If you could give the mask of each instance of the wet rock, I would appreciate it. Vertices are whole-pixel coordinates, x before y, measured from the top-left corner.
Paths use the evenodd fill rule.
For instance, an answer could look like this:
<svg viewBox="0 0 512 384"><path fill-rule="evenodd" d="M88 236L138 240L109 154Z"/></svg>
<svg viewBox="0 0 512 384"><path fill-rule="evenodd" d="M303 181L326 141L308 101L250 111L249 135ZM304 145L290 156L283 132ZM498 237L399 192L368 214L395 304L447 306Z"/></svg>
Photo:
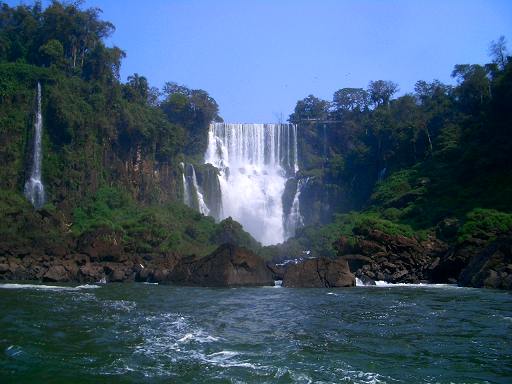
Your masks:
<svg viewBox="0 0 512 384"><path fill-rule="evenodd" d="M469 238L448 251L439 257L434 259L429 267L429 280L435 283L444 283L448 281L457 281L463 269L469 264L470 260L485 248L487 242L481 239L475 238Z"/></svg>
<svg viewBox="0 0 512 384"><path fill-rule="evenodd" d="M102 280L105 276L104 270L103 266L97 263L88 263L80 267L80 280L88 282L96 282Z"/></svg>
<svg viewBox="0 0 512 384"><path fill-rule="evenodd" d="M460 223L458 219L454 218L446 218L437 224L436 229L436 237L444 241L449 241L455 239L458 233L460 227Z"/></svg>
<svg viewBox="0 0 512 384"><path fill-rule="evenodd" d="M333 260L325 258L309 259L297 264L290 266L286 271L283 278L283 287L290 287L319 288L326 287L350 287L355 286L355 277L350 271L349 266L347 261L343 259L337 259Z"/></svg>
<svg viewBox="0 0 512 384"><path fill-rule="evenodd" d="M78 241L78 248L80 252L89 255L92 261L113 261L120 262L126 260L127 258L123 250L121 238L121 234L115 231L113 231L107 228L100 228L92 232L85 233Z"/></svg>
<svg viewBox="0 0 512 384"><path fill-rule="evenodd" d="M169 282L170 278L170 271L167 269L156 269L158 270L154 270L150 277L150 282L162 283Z"/></svg>
<svg viewBox="0 0 512 384"><path fill-rule="evenodd" d="M361 255L355 254L357 255L350 254L348 255L341 256L341 258L347 260L349 267L351 271L356 271L371 263L372 262L372 258L368 256Z"/></svg>
<svg viewBox="0 0 512 384"><path fill-rule="evenodd" d="M272 263L268 263L267 266L268 268L271 272L274 280L282 280L287 268L287 266L283 265L279 265Z"/></svg>
<svg viewBox="0 0 512 384"><path fill-rule="evenodd" d="M428 279L434 261L446 252L448 246L437 239L431 237L424 241L399 235L391 235L375 229L358 231L354 244L350 250L356 254L342 254L349 247L345 246L338 246L338 255L349 263L350 268L358 278L368 277L378 280L383 280L393 283L412 283Z"/></svg>
<svg viewBox="0 0 512 384"><path fill-rule="evenodd" d="M462 271L459 278L459 285L474 287L481 287L512 290L512 237L503 237L492 242L480 252L473 256L468 264Z"/></svg>
<svg viewBox="0 0 512 384"><path fill-rule="evenodd" d="M375 280L367 276L363 275L358 279L360 279L362 283L366 286L372 286L376 285L376 284Z"/></svg>
<svg viewBox="0 0 512 384"><path fill-rule="evenodd" d="M177 264L175 268L170 274L170 281L178 284L208 286L273 286L274 282L271 271L267 268L263 259L247 249L229 244L224 244L211 254L203 258L192 257L184 258Z"/></svg>
<svg viewBox="0 0 512 384"><path fill-rule="evenodd" d="M70 280L69 275L64 266L60 265L54 265L49 268L47 272L43 275L43 281L48 282L66 282Z"/></svg>

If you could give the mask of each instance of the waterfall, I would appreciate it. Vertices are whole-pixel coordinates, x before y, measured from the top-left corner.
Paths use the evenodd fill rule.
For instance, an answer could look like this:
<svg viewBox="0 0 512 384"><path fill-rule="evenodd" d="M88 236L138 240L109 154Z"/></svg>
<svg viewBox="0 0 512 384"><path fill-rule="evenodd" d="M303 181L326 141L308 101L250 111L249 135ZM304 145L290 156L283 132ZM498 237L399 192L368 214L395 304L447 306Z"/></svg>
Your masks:
<svg viewBox="0 0 512 384"><path fill-rule="evenodd" d="M219 219L230 217L240 222L246 230L264 245L280 243L286 239L289 231L285 230L287 219L283 212L282 198L287 179L295 175L298 170L297 137L297 126L290 124L234 124L212 123L209 129L207 150L205 156L205 163L214 165L218 170L222 207ZM297 199L296 212L299 209Z"/></svg>
<svg viewBox="0 0 512 384"><path fill-rule="evenodd" d="M285 233L287 238L294 236L297 229L304 226L303 216L300 211L300 200L299 200L302 190L309 180L309 178L303 179L298 179L296 190L290 211L285 220Z"/></svg>
<svg viewBox="0 0 512 384"><path fill-rule="evenodd" d="M24 192L25 196L33 205L37 209L42 207L45 202L44 186L41 179L42 153L42 121L41 98L41 86L38 81L37 88L37 108L34 125L33 156L33 162L30 177L25 183Z"/></svg>
<svg viewBox="0 0 512 384"><path fill-rule="evenodd" d="M196 197L199 211L204 215L207 215L211 212L205 203L204 199L203 194L200 189L197 182L197 179L194 167L190 163L191 171L191 177L193 189Z"/></svg>
<svg viewBox="0 0 512 384"><path fill-rule="evenodd" d="M194 166L192 164L188 164L180 163L183 171L182 178L183 176L183 197L184 203L188 206L197 210L202 214L207 215L210 213L210 209L206 205L202 191L198 184Z"/></svg>
<svg viewBox="0 0 512 384"><path fill-rule="evenodd" d="M387 168L388 167L385 167L379 171L378 177L378 181L380 181L384 180L386 174Z"/></svg>
<svg viewBox="0 0 512 384"><path fill-rule="evenodd" d="M184 204L190 207L192 207L192 205L190 195L190 190L188 182L185 173L185 164L181 161L180 165L182 169L182 173L183 191L183 200Z"/></svg>

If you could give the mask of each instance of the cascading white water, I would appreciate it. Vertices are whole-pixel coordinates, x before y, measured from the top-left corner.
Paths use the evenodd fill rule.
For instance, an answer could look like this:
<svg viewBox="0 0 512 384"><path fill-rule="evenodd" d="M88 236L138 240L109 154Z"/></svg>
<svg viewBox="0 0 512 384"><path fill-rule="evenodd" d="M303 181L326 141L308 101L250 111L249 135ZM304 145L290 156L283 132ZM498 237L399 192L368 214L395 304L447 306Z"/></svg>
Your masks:
<svg viewBox="0 0 512 384"><path fill-rule="evenodd" d="M45 197L44 186L41 179L42 147L42 121L41 98L41 86L38 81L37 88L37 109L35 118L34 129L33 152L33 163L30 178L25 182L24 193L27 199L32 203L35 208L41 208L45 202Z"/></svg>
<svg viewBox="0 0 512 384"><path fill-rule="evenodd" d="M180 163L183 171L182 178L183 176L183 187L184 191L183 195L184 203L188 206L192 208L197 209L201 214L208 215L210 212L210 210L206 204L204 198L203 194L198 184L194 166L192 164L188 164Z"/></svg>
<svg viewBox="0 0 512 384"><path fill-rule="evenodd" d="M309 177L304 179L298 179L297 184L296 190L289 214L285 217L285 233L287 238L294 236L297 229L304 226L304 220L302 215L300 211L300 197L302 190L309 180Z"/></svg>
<svg viewBox="0 0 512 384"><path fill-rule="evenodd" d="M282 199L287 179L298 171L297 139L297 127L291 124L234 124L212 123L209 129L208 146L205 156L205 163L209 163L219 169L219 179L222 201L221 219L231 216L242 224L245 229L264 245L280 243L286 239L285 222Z"/></svg>
<svg viewBox="0 0 512 384"><path fill-rule="evenodd" d="M180 165L182 169L182 173L183 191L183 200L184 204L190 207L192 207L191 199L188 182L185 173L185 164L181 161Z"/></svg>
<svg viewBox="0 0 512 384"><path fill-rule="evenodd" d="M203 194L198 186L196 174L193 165L190 165L192 170L192 174L191 177L193 189L194 189L197 200L198 208L200 212L204 215L207 215L211 212L205 203Z"/></svg>

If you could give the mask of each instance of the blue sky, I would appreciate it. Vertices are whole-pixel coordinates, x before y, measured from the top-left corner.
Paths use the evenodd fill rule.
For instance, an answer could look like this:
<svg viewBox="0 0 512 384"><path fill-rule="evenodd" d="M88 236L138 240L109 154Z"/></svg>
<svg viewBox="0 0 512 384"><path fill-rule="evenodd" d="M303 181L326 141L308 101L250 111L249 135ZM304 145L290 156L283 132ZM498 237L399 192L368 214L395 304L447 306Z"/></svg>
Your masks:
<svg viewBox="0 0 512 384"><path fill-rule="evenodd" d="M489 42L504 34L512 48L512 1L444 0L404 1L269 0L159 0L143 1L86 0L85 7L100 7L103 11L103 18L114 23L116 31L109 41L125 50L127 55L122 67L122 79L135 72L147 77L151 85L161 87L167 80L208 91L219 102L221 115L229 122L276 122L282 114L285 120L293 110L297 100L311 94L330 100L335 90L345 87L366 87L370 80L392 80L398 83L402 93L412 91L416 81L438 79L444 82L452 82L450 74L454 64L489 62L488 50ZM8 1L12 6L20 1Z"/></svg>

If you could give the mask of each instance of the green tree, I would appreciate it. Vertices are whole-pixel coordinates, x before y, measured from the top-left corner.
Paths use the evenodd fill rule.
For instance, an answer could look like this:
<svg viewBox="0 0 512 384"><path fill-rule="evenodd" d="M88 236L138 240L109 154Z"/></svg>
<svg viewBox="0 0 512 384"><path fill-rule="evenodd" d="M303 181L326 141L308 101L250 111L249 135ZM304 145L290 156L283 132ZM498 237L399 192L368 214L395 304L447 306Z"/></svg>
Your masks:
<svg viewBox="0 0 512 384"><path fill-rule="evenodd" d="M62 64L64 56L64 49L62 45L58 40L54 39L50 40L39 48L39 52L42 58L43 65L49 66L53 64L58 65Z"/></svg>
<svg viewBox="0 0 512 384"><path fill-rule="evenodd" d="M320 99L312 95L310 95L304 99L297 102L294 112L290 116L289 121L292 123L299 123L304 120L318 120L325 119L328 115L328 111L330 104L329 102Z"/></svg>
<svg viewBox="0 0 512 384"><path fill-rule="evenodd" d="M391 81L378 80L376 81L370 81L368 88L368 92L371 100L377 108L383 105L388 106L392 96L396 93L399 89L397 84Z"/></svg>
<svg viewBox="0 0 512 384"><path fill-rule="evenodd" d="M361 88L344 88L335 92L333 96L333 105L336 110L341 111L358 111L360 112L365 110L369 107L370 100L368 92Z"/></svg>

